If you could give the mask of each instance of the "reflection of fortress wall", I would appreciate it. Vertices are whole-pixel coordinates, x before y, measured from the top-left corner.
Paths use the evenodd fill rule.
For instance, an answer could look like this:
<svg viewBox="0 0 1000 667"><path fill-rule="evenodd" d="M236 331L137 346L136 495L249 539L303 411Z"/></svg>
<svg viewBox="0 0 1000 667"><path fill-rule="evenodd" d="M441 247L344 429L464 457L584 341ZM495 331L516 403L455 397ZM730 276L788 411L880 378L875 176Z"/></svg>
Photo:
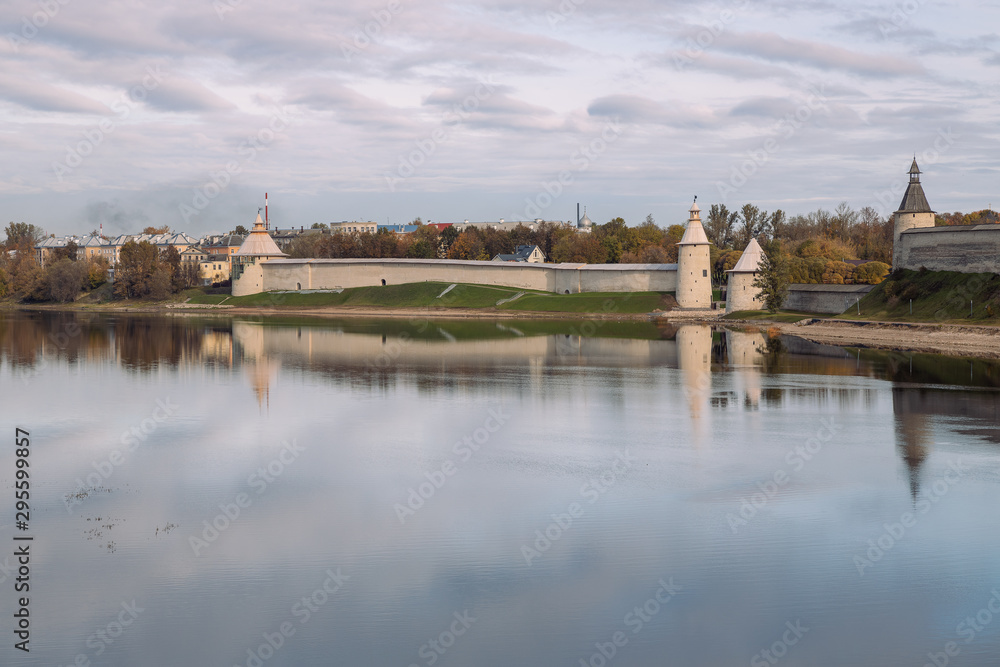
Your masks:
<svg viewBox="0 0 1000 667"><path fill-rule="evenodd" d="M485 284L560 293L646 291L673 292L676 288L677 272L674 264L623 264L609 265L509 263L454 260L382 259L274 259L256 265L263 274L257 291L346 288L432 281L436 282ZM238 279L239 284L246 278L250 281L247 287L240 285L239 294L246 294L257 287L255 274L248 273Z"/></svg>
<svg viewBox="0 0 1000 667"><path fill-rule="evenodd" d="M992 392L971 392L925 389L911 389L898 387L893 389L893 405L895 415L907 415L907 420L916 415L936 415L952 417L970 418L1000 424L1000 393Z"/></svg>
<svg viewBox="0 0 1000 667"><path fill-rule="evenodd" d="M397 337L388 338L383 342L382 336L367 334L351 334L323 328L272 327L242 322L233 322L233 336L246 359L273 358L291 360L297 358L313 362L325 362L339 365L380 368L387 365L406 364L441 366L443 362L472 367L489 367L541 361L574 364L578 362L599 361L604 365L620 366L639 365L673 365L676 359L675 345L672 341L654 340L604 339L557 336L540 336L468 341L448 341L444 331L440 340L403 340Z"/></svg>

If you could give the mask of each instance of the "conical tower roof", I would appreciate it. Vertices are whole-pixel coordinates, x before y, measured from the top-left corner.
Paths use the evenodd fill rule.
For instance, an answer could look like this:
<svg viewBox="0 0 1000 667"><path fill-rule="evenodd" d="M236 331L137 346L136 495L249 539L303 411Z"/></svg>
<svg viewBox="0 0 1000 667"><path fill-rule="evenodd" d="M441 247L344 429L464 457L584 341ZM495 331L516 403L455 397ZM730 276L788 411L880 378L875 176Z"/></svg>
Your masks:
<svg viewBox="0 0 1000 667"><path fill-rule="evenodd" d="M727 272L731 273L744 272L750 273L760 271L759 267L763 256L763 250L755 238L752 238L737 263L732 269Z"/></svg>
<svg viewBox="0 0 1000 667"><path fill-rule="evenodd" d="M929 205L919 180L920 171L914 158L909 171L910 179L897 212L900 213L918 213L933 212Z"/></svg>
<svg viewBox="0 0 1000 667"><path fill-rule="evenodd" d="M286 257L287 255L281 251L265 229L263 222L258 212L253 228L238 250L234 255L239 256L274 257Z"/></svg>
<svg viewBox="0 0 1000 667"><path fill-rule="evenodd" d="M700 218L700 210L695 200L689 211L690 215L686 230L681 240L678 245L708 245L709 241L704 231Z"/></svg>

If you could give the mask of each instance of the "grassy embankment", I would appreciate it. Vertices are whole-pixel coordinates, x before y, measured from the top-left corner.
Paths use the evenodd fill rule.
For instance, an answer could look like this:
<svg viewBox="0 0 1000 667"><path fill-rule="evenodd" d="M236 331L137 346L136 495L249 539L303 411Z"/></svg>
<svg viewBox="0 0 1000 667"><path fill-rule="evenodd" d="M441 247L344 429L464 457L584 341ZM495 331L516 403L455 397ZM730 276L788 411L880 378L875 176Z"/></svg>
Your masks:
<svg viewBox="0 0 1000 667"><path fill-rule="evenodd" d="M782 322L795 322L805 318L820 317L848 320L861 320L924 323L981 324L1000 325L1000 275L987 273L979 274L906 270L890 276L860 300L860 315L856 306L839 315L827 315L783 310L773 314L763 311L739 311L727 315L725 319L752 319Z"/></svg>
<svg viewBox="0 0 1000 667"><path fill-rule="evenodd" d="M625 314L648 313L658 308L666 310L672 302L672 297L660 292L557 294L504 287L467 284L459 284L443 295L450 283L425 282L397 285L351 288L338 292L299 293L293 292L263 293L239 297L228 297L221 295L196 294L187 302L197 304L223 304L239 307L280 307L292 308L336 307L405 308L456 308L579 314L608 312ZM520 293L521 297L508 301Z"/></svg>
<svg viewBox="0 0 1000 667"><path fill-rule="evenodd" d="M904 322L940 323L1000 324L1000 275L990 273L972 274L951 272L907 271L891 275L860 301L861 316L850 310L836 317L840 319L899 321Z"/></svg>

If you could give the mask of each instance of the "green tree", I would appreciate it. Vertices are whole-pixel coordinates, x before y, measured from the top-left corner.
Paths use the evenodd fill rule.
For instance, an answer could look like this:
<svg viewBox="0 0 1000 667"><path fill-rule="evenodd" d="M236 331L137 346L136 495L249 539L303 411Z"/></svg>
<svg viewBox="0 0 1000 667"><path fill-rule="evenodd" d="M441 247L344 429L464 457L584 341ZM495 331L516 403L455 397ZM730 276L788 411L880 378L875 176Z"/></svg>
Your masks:
<svg viewBox="0 0 1000 667"><path fill-rule="evenodd" d="M601 244L605 252L606 260L607 263L619 263L622 255L622 245L618 238L611 236L604 239Z"/></svg>
<svg viewBox="0 0 1000 667"><path fill-rule="evenodd" d="M460 231L453 225L450 225L442 230L439 236L440 242L440 247L443 252L447 253L451 246L460 235Z"/></svg>
<svg viewBox="0 0 1000 667"><path fill-rule="evenodd" d="M248 236L249 232L245 226L241 225L237 225L233 233L237 235Z"/></svg>
<svg viewBox="0 0 1000 667"><path fill-rule="evenodd" d="M710 208L707 218L703 227L710 242L720 249L731 249L734 244L734 228L739 216L738 212L730 212L725 205L713 204Z"/></svg>
<svg viewBox="0 0 1000 667"><path fill-rule="evenodd" d="M737 249L745 249L751 239L759 237L767 233L770 217L768 213L751 204L747 203L741 208L739 216L741 224L735 239Z"/></svg>
<svg viewBox="0 0 1000 667"><path fill-rule="evenodd" d="M787 260L782 249L780 241L772 240L764 245L759 274L752 283L753 287L758 289L758 296L771 313L777 312L781 307L785 298L788 281L788 275Z"/></svg>

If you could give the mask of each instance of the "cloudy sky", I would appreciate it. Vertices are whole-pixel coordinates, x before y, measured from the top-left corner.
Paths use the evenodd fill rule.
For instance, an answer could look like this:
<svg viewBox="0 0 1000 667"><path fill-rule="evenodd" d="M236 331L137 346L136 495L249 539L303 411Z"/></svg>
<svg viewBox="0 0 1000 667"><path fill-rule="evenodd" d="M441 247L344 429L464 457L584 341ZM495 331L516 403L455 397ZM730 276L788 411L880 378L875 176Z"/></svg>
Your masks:
<svg viewBox="0 0 1000 667"><path fill-rule="evenodd" d="M1000 88L1000 1L886 3L771 0L583 0L389 1L139 0L5 0L0 9L0 219L32 222L56 233L86 232L103 222L106 234L162 224L197 235L250 223L268 190L273 221L284 227L347 219L400 223L410 220L572 219L579 201L597 223L619 215L635 225L650 212L661 225L682 222L694 194L704 207L717 202L802 213L843 202L890 212L897 207L911 156L916 152L929 201L939 212L1000 206L997 159Z"/></svg>

